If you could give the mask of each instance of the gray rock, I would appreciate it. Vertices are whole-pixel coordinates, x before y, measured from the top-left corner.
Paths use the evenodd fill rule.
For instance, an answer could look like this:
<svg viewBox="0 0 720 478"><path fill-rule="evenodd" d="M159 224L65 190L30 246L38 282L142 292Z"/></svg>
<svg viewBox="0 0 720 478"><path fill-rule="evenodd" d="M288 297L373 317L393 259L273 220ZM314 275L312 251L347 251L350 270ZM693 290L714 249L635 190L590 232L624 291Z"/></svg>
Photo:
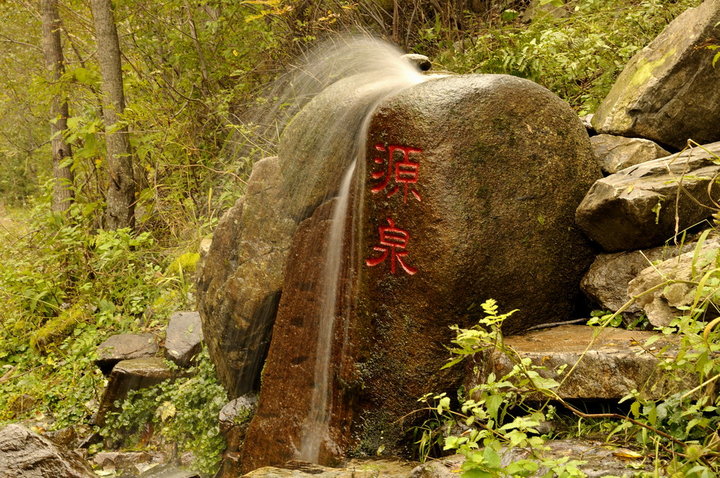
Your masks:
<svg viewBox="0 0 720 478"><path fill-rule="evenodd" d="M248 394L234 399L226 404L219 412L219 419L221 430L226 430L235 425L248 422L257 405L257 396L253 394Z"/></svg>
<svg viewBox="0 0 720 478"><path fill-rule="evenodd" d="M657 38L632 58L595 114L593 124L598 132L646 138L680 149L684 147L689 138L701 144L720 140L720 90L717 86L720 81L720 69L712 67L713 51L705 47L720 35L720 0L707 0L698 7L689 9L671 22Z"/></svg>
<svg viewBox="0 0 720 478"><path fill-rule="evenodd" d="M581 282L581 288L588 298L605 310L615 312L631 299L627 292L629 282L635 278L646 268L657 262L671 258L695 248L695 242L688 242L675 246L671 245L643 250L598 255ZM626 309L625 314L635 315L641 311L640 307L634 303Z"/></svg>
<svg viewBox="0 0 720 478"><path fill-rule="evenodd" d="M578 362L593 338L596 328L579 325L566 325L533 332L520 336L505 337L504 344L516 351L521 358L529 358L534 365L546 367L539 372L541 376L554 379L563 384L555 391L562 399L608 399L617 400L637 389L647 399L659 399L682 389L687 383L680 383L657 367L660 357L656 356L664 346L669 346L666 355L677 349L677 339L652 332L607 328L601 331L584 357ZM506 354L496 351L487 353L485 365L470 378L468 389L485 382L490 373L495 373L496 377L503 377L512 370L514 363ZM644 344L649 338L657 335L661 338L645 351ZM566 373L562 376L557 370L562 367ZM577 363L576 369L569 375L570 369ZM546 397L540 395L534 398L541 400Z"/></svg>
<svg viewBox="0 0 720 478"><path fill-rule="evenodd" d="M596 134L596 130L595 132L593 125L592 127L592 119L594 115L592 114L588 114L586 115L581 117L581 120L588 133L591 137Z"/></svg>
<svg viewBox="0 0 720 478"><path fill-rule="evenodd" d="M165 342L166 356L178 365L183 367L187 366L194 357L200 351L203 339L202 323L198 312L177 312L171 316L167 329Z"/></svg>
<svg viewBox="0 0 720 478"><path fill-rule="evenodd" d="M158 351L158 347L155 337L151 334L133 334L125 333L112 336L98 346L98 357L96 363L104 375L109 375L114 366L120 361L146 357L152 357L156 355Z"/></svg>
<svg viewBox="0 0 720 478"><path fill-rule="evenodd" d="M612 174L631 166L670 155L669 152L652 141L639 138L630 138L605 134L600 134L590 138L591 143L596 156L604 173L608 174Z"/></svg>
<svg viewBox="0 0 720 478"><path fill-rule="evenodd" d="M219 415L220 430L225 438L227 446L224 452L219 476L226 477L240 476L241 472L240 461L240 449L244 441L246 432L257 405L257 396L253 394L248 394L237 398L229 402L220 410Z"/></svg>
<svg viewBox="0 0 720 478"><path fill-rule="evenodd" d="M17 424L11 424L0 430L0 476L10 478L92 478L96 477L87 463L74 453L60 448L51 441Z"/></svg>
<svg viewBox="0 0 720 478"><path fill-rule="evenodd" d="M104 470L111 470L129 472L134 474L140 469L149 464L160 464L166 461L167 457L163 454L144 451L104 451L96 454L92 457L92 463L97 467Z"/></svg>
<svg viewBox="0 0 720 478"><path fill-rule="evenodd" d="M281 162L276 156L256 163L249 179L245 197L224 215L217 227L198 280L198 306L201 317L205 341L215 364L219 379L233 397L257 387L262 360L266 352L280 294L283 270L291 236L296 227L294 219L278 213L279 197L282 193Z"/></svg>
<svg viewBox="0 0 720 478"><path fill-rule="evenodd" d="M598 243L607 251L631 250L657 246L672 238L676 231L681 231L710 217L714 210L698 205L696 201L709 205L713 204L708 196L708 186L720 172L720 165L716 164L720 148L720 141L667 157L646 162L620 171L595 182L576 211L576 222L589 237Z"/></svg>
<svg viewBox="0 0 720 478"><path fill-rule="evenodd" d="M628 284L628 296L639 296L636 303L646 314L650 323L656 326L667 326L675 318L688 312L680 309L693 305L696 295L696 284L712 268L716 268L718 251L720 253L720 238L715 236L709 238L700 246L675 258L666 260L654 266L645 268L639 275ZM659 286L669 280L682 281L677 283L669 284L652 292L646 293L649 289ZM718 315L712 312L713 307L708 307L708 312L710 316Z"/></svg>
<svg viewBox="0 0 720 478"><path fill-rule="evenodd" d="M109 380L94 420L96 425L103 426L107 412L116 410L114 402L125 399L129 391L149 387L173 377L174 373L161 358L152 357L127 360L118 363L111 372Z"/></svg>

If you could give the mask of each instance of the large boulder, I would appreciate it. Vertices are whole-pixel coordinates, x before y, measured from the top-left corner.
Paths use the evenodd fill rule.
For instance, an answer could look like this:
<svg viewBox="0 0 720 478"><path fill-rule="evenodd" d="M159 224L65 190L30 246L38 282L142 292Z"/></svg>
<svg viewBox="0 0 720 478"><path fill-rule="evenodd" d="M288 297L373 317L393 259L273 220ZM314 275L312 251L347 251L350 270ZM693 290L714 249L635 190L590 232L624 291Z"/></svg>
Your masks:
<svg viewBox="0 0 720 478"><path fill-rule="evenodd" d="M598 132L629 136L644 137L681 150L690 138L701 144L720 140L720 129L716 126L720 121L720 70L712 64L714 52L706 47L720 37L720 0L707 0L698 7L689 9L671 22L657 38L632 58L595 114L592 123Z"/></svg>
<svg viewBox="0 0 720 478"><path fill-rule="evenodd" d="M356 378L362 385L361 420L369 424L361 433L366 441L385 440L390 446L398 437L396 420L417 407L417 398L425 393L452 389L458 378L454 369L437 370L449 356L445 346L451 338L450 324L466 324L480 315L479 305L488 298L495 298L503 310L520 309L503 324L506 334L520 332L536 324L567 320L573 313L579 293L577 285L595 253L574 223L574 210L593 181L600 177L585 128L575 113L555 95L533 82L505 75L478 75L439 78L402 92L381 105L370 120L365 167L361 169L362 209L356 316L350 330L356 331Z"/></svg>
<svg viewBox="0 0 720 478"><path fill-rule="evenodd" d="M597 181L590 189L577 210L576 221L589 237L598 243L607 251L633 250L660 245L675 234L710 217L713 211L711 207L717 196L710 187L720 171L720 167L717 163L720 152L720 141L666 157L643 163L620 171ZM708 192L713 192L713 198L708 197Z"/></svg>
<svg viewBox="0 0 720 478"><path fill-rule="evenodd" d="M282 463L305 451L308 432L320 442L317 459L327 464L360 441L374 452L380 444L392 449L403 433L396 421L417 406L416 399L425 392L449 389L460 381L455 370L438 371L447 356L451 324L470 321L482 301L493 296L507 309L522 309L507 322L507 332L519 331L537 323L565 320L572 313L578 294L577 283L594 256L592 248L574 224L573 213L588 188L600 175L583 125L571 109L551 92L529 81L503 74L437 78L404 90L382 102L370 119L364 162L358 163L351 192L352 216L345 224L344 249L337 300L331 313L337 322L330 330L332 341L327 354L317 352L322 312L327 306L322 299L325 249L330 241L332 202L318 209L297 233L286 270L283 293L270 351L263 373L259 407L249 429L243 454L244 469ZM312 395L329 379L326 401L316 403ZM327 363L326 379L317 373Z"/></svg>
<svg viewBox="0 0 720 478"><path fill-rule="evenodd" d="M11 424L0 430L0 476L10 478L91 478L96 477L89 465L73 452L61 449L51 441L17 424Z"/></svg>

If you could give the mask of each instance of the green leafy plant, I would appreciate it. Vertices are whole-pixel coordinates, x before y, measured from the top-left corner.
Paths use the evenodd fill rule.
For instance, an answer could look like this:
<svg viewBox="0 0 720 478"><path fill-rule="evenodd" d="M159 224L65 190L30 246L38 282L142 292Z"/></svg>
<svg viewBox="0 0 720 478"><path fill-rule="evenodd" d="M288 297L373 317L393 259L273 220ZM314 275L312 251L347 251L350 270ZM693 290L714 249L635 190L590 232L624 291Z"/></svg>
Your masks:
<svg viewBox="0 0 720 478"><path fill-rule="evenodd" d="M526 397L533 393L549 392L559 386L558 382L551 378L542 377L538 371L542 368L532 364L529 359L520 359L514 351L503 344L501 329L502 323L516 311L498 314L498 306L494 300L488 300L481 305L485 315L475 326L466 329L455 326L451 328L457 333L450 348L453 356L444 367L452 367L469 358L484 362L492 352L509 354L515 361L512 371L502 377L496 377L494 373L487 374L486 380L469 390L456 409L452 406L452 400L444 393L436 395L428 394L419 399L435 415L434 422L442 424L442 434L438 436L437 430L426 426L418 443L422 450L428 450L430 442L441 440L444 450L453 450L465 456L465 460L462 466L462 478L478 478L504 476L530 476L542 469L545 476L579 477L585 475L576 468L581 462L568 459L547 459L542 456L545 440L537 429L541 423L553 417L554 409L550 407L544 409L531 407L526 402ZM505 466L501 465L501 455L504 449L519 447L531 450L530 457Z"/></svg>
<svg viewBox="0 0 720 478"><path fill-rule="evenodd" d="M169 445L177 446L177 452L191 451L195 457L194 467L199 471L205 473L214 473L219 465L221 454L225 447L225 441L219 430L218 413L227 401L226 391L217 382L214 367L205 348L197 357L195 364L180 378L168 380L156 386L130 392L126 400L115 404L120 411L109 414L106 424L100 432L108 440L131 448L143 441L145 445L161 447Z"/></svg>

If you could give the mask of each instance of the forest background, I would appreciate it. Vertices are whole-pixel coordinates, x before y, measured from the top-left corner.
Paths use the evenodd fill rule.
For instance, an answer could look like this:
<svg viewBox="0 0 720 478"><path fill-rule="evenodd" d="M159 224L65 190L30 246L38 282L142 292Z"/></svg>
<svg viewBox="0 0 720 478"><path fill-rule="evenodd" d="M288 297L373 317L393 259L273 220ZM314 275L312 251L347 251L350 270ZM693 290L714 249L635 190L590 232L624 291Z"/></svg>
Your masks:
<svg viewBox="0 0 720 478"><path fill-rule="evenodd" d="M209 237L221 214L241 196L253 162L273 154L274 138L251 135L257 115L271 101L265 86L292 67L299 55L338 32L366 32L393 42L403 50L430 56L436 69L462 73L506 73L532 79L559 95L582 115L594 111L629 58L658 34L673 18L699 0L608 0L538 1L565 7L568 16L538 15L530 22L524 14L529 2L524 0L195 0L115 0L0 0L0 315L0 423L29 419L38 429L52 430L90 422L105 382L93 362L96 346L110 335L126 331L160 333L172 311L194 309L193 278L201 242ZM162 416L140 406L124 420L158 421L156 433L197 454L199 466L211 471L222 447L215 417L225 398L205 357L198 365L195 387L172 386L152 399L169 405ZM106 436L123 423L111 423ZM114 51L113 30L117 32L118 48Z"/></svg>

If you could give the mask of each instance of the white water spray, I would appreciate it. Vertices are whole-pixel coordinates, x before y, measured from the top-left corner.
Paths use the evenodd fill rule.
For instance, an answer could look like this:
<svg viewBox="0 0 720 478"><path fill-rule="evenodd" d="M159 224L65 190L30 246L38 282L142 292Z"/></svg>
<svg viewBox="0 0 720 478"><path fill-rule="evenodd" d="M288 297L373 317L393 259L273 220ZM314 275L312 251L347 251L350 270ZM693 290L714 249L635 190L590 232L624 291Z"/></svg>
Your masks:
<svg viewBox="0 0 720 478"><path fill-rule="evenodd" d="M333 55L339 58L352 58L352 65L344 65L343 71L353 73L344 77L364 100L367 107L362 110L363 117L360 130L340 130L340 134L356 134L353 158L342 178L332 215L327 248L324 255L321 281L320 312L318 318L318 339L314 372L314 386L309 412L303 425L298 459L311 462L318 462L323 442L329 442L328 432L331 415L331 387L330 374L333 340L341 290L339 285L344 273L342 267L346 244L352 247L352 240L348 241L343 237L348 219L355 211L350 211L350 188L355 174L365 174L365 140L370 118L377 105L384 99L408 87L424 81L425 77L393 47L377 41L365 38L341 44ZM321 69L327 74L332 71L325 66ZM310 68L313 72L319 68Z"/></svg>

